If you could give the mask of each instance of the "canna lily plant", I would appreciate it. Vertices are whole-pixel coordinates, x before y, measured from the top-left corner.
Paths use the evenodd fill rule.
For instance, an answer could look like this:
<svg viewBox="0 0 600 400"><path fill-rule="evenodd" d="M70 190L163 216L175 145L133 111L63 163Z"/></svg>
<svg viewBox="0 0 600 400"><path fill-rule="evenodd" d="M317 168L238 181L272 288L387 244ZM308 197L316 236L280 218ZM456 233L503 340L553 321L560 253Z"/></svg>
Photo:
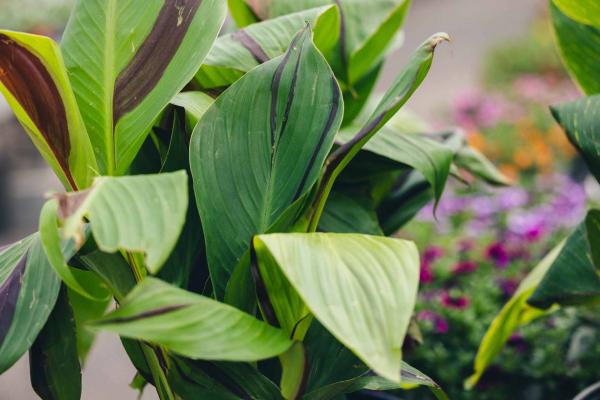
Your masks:
<svg viewBox="0 0 600 400"><path fill-rule="evenodd" d="M44 399L80 399L81 371L97 330L118 333L137 373L131 385L140 389L150 383L162 399L336 399L360 390L384 390L426 385L441 399L446 396L431 379L402 361L402 348L411 320L419 277L418 251L411 242L391 237L429 201L438 201L449 175L467 181L476 176L492 184L506 184L504 177L478 152L467 146L459 131L434 134L415 131L397 114L426 76L437 45L449 37L435 33L419 47L379 102L370 97L386 54L396 45L409 1L296 0L78 0L59 45L47 37L0 30L0 89L22 126L65 187L65 192L52 194L40 212L39 232L0 250L0 373L6 370L29 350L32 387ZM221 32L228 9L237 27Z"/></svg>

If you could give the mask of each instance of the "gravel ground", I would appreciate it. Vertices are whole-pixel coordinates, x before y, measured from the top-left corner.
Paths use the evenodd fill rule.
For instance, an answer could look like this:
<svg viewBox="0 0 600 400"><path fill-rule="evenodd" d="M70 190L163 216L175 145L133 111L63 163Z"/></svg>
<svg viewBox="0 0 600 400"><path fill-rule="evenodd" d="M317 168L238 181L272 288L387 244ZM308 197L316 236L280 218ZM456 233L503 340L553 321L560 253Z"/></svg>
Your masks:
<svg viewBox="0 0 600 400"><path fill-rule="evenodd" d="M431 72L421 87L407 105L424 117L432 118L460 91L476 85L481 66L480 62L490 47L503 40L521 35L525 32L536 11L545 2L538 0L415 0L405 27L406 40L403 47L394 53L383 71L384 81L378 87L383 91L389 82L402 67L414 49L431 34L440 31L449 32L453 42L439 47ZM136 399L136 393L127 387L134 374L118 341L113 335L103 334L99 338L88 360L83 376L84 400L117 399L121 400ZM43 201L43 194L50 189L58 189L58 182L46 168L36 160L34 169L14 171L6 188L0 188L11 196L0 193L3 198L11 197L11 204L20 204L11 213L11 229L0 234L0 245L36 229L38 211ZM27 400L38 398L29 387L27 357L24 358L0 378L0 400ZM0 150L7 145L7 137L1 123ZM0 102L0 121L6 119L7 111L6 105ZM154 393L149 389L142 399L156 399Z"/></svg>

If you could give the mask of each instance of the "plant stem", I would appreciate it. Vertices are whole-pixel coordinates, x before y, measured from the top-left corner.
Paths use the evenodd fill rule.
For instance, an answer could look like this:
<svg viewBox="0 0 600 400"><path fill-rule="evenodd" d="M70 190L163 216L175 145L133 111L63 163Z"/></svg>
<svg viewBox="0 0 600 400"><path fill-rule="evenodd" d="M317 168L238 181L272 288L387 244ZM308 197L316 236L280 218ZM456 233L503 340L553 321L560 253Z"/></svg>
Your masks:
<svg viewBox="0 0 600 400"><path fill-rule="evenodd" d="M155 387L160 400L174 400L175 396L168 382L165 371L167 367L165 360L165 353L164 349L157 347L152 347L147 344L140 342L141 348L153 378ZM148 275L143 263L143 256L138 253L125 252L125 256L132 270L134 276L137 283L140 282Z"/></svg>

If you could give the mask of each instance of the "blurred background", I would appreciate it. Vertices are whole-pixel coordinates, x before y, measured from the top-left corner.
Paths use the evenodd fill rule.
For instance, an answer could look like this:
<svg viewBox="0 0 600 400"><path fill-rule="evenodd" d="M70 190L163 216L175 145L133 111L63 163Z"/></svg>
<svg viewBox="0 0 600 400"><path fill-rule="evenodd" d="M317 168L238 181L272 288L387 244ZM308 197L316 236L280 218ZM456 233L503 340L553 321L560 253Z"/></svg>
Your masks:
<svg viewBox="0 0 600 400"><path fill-rule="evenodd" d="M377 89L383 91L414 49L432 33L443 30L450 34L453 42L438 49L431 73L406 106L434 130L458 125L467 132L470 143L491 158L516 184L510 188L468 187L452 181L440 204L436 220L428 207L401 234L415 240L422 250L421 291L417 314L424 341L406 354L407 361L435 379L455 399L567 399L594 381L600 362L590 357L599 347L599 319L588 311L562 311L525 327L512 337L508 346L474 392L463 391L462 381L469 376L475 351L489 323L516 288L519 281L535 264L585 213L587 197L598 199L598 193L592 193L575 153L549 115L548 105L578 97L578 92L564 72L554 46L544 0L414 0L404 28L405 40L403 47L391 54ZM46 192L60 189L60 185L21 130L4 102L0 98L0 246L36 230L39 211ZM134 374L116 337L101 334L86 364L83 377L84 399L136 399L137 393L128 386ZM27 31L59 37L73 0L0 0L0 27ZM0 400L25 400L37 398L29 387L28 368L26 357L0 378ZM416 390L406 393L406 398L427 399L427 393ZM151 389L142 398L155 399Z"/></svg>

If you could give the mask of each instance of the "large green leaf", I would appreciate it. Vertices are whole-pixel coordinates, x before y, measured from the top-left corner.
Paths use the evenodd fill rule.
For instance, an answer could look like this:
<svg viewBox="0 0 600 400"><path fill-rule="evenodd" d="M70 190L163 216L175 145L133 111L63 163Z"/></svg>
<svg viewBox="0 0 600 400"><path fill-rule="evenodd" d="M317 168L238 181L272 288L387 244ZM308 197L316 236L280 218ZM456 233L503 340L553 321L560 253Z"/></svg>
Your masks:
<svg viewBox="0 0 600 400"><path fill-rule="evenodd" d="M91 188L82 192L54 195L58 200L58 216L63 222L62 234L65 239L74 238L78 245L82 245L84 222L86 218L90 223L92 233L100 249L109 253L121 250L144 253L146 265L151 273L156 273L167 259L176 243L184 223L188 204L187 174L183 171L153 175L142 175L122 177L98 177ZM49 204L57 200L52 199Z"/></svg>
<svg viewBox="0 0 600 400"><path fill-rule="evenodd" d="M592 26L581 23L564 14L556 5L555 0L550 3L550 9L553 23L561 54L567 68L572 76L579 84L585 93L590 94L600 93L600 71L597 67L600 62L600 23L596 26ZM575 0L571 3L577 3Z"/></svg>
<svg viewBox="0 0 600 400"><path fill-rule="evenodd" d="M343 107L339 88L331 70L311 41L311 31L308 27L297 34L286 54L263 64L249 72L219 97L200 121L193 134L191 143L190 160L197 202L205 234L212 283L218 298L222 298L229 276L243 254L248 250L251 237L256 234L266 232L290 206L303 197L315 183L341 121Z"/></svg>
<svg viewBox="0 0 600 400"><path fill-rule="evenodd" d="M298 322L306 318L295 297L299 297L311 313L338 339L378 374L397 383L401 381L401 349L416 299L419 265L417 248L412 243L397 239L355 234L294 233L259 235L253 241L259 264L261 278L278 320L287 330L291 325L291 316L295 314ZM285 309L286 305L278 288L282 279L286 279L294 290L288 290L290 309ZM284 278L273 279L275 267L283 274Z"/></svg>
<svg viewBox="0 0 600 400"><path fill-rule="evenodd" d="M168 349L191 358L211 360L251 361L273 357L287 350L292 343L286 336L284 332L232 307L203 296L194 294L167 284L154 278L146 278L143 282L134 288L118 309L97 322L97 328L114 332L125 337L138 339L161 345Z"/></svg>
<svg viewBox="0 0 600 400"><path fill-rule="evenodd" d="M486 332L484 337L477 352L474 363L474 372L465 382L465 387L470 388L475 386L487 368L501 351L505 344L516 329L548 313L548 311L541 310L533 307L527 303L527 300L535 290L537 286L562 250L565 243L563 242L550 251L544 258L528 275L521 283L513 296L504 306L500 312L494 319Z"/></svg>
<svg viewBox="0 0 600 400"><path fill-rule="evenodd" d="M582 99L557 106L551 108L553 116L560 125L564 128L569 139L572 143L584 157L591 172L600 183L600 94Z"/></svg>
<svg viewBox="0 0 600 400"><path fill-rule="evenodd" d="M0 373L5 371L27 351L46 322L54 306L59 292L60 282L47 260L38 236L34 234L8 247L0 249Z"/></svg>
<svg viewBox="0 0 600 400"><path fill-rule="evenodd" d="M77 106L60 50L53 40L46 37L22 33L0 30L0 91L4 96L41 154L54 170L65 187L71 191L88 187L97 169L93 151Z"/></svg>
<svg viewBox="0 0 600 400"><path fill-rule="evenodd" d="M595 0L553 0L555 4L560 10L571 18L584 24L598 26L600 27L600 3Z"/></svg>
<svg viewBox="0 0 600 400"><path fill-rule="evenodd" d="M79 400L81 396L81 370L78 355L75 323L66 287L63 286L55 306L44 327L31 347L29 361L32 386L36 393L44 400Z"/></svg>
<svg viewBox="0 0 600 400"><path fill-rule="evenodd" d="M97 158L100 174L123 174L129 167L159 113L180 90L192 79L217 36L226 15L226 3L221 0L78 0L63 37L62 49L75 94Z"/></svg>
<svg viewBox="0 0 600 400"><path fill-rule="evenodd" d="M308 23L314 28L314 42L317 48L324 54L330 52L337 42L339 34L339 15L336 7L331 5L306 10L250 25L242 29L223 36L218 39L196 75L196 82L204 89L216 88L229 86L247 72L258 65L283 54L287 49L295 34Z"/></svg>
<svg viewBox="0 0 600 400"><path fill-rule="evenodd" d="M365 75L381 58L384 52L394 40L395 35L401 26L410 4L410 0L374 0L370 1L358 0L300 0L296 1L280 0L245 0L251 9L258 18L264 20L288 14L313 7L327 5L334 3L340 8L341 21L340 26L340 42L338 48L339 54L334 61L345 71L342 72L344 79L353 84Z"/></svg>
<svg viewBox="0 0 600 400"><path fill-rule="evenodd" d="M598 272L600 267L600 210L595 209L589 211L585 219L567 239L564 246L544 276L531 297L527 300L529 304L541 308L547 308L556 303L562 305L571 305L600 300L600 277Z"/></svg>

